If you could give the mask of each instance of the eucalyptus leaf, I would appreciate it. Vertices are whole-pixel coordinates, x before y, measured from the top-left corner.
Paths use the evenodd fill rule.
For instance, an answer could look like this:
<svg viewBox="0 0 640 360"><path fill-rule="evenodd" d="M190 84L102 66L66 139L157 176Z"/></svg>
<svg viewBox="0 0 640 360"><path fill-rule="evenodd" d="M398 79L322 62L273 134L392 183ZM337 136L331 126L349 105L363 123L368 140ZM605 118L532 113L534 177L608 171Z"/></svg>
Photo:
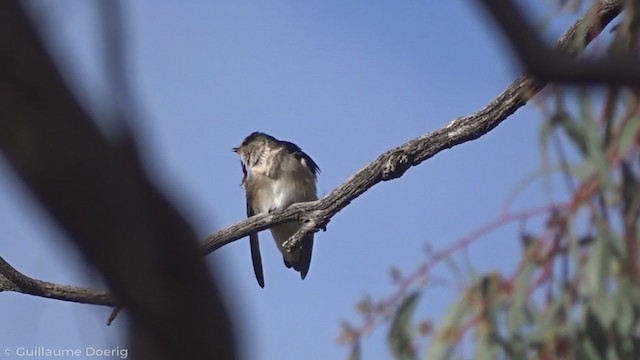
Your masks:
<svg viewBox="0 0 640 360"><path fill-rule="evenodd" d="M527 258L523 267L513 283L512 295L512 303L507 313L507 329L512 336L518 333L523 326L527 324L528 320L527 305L530 300L529 297L529 291L534 271L537 267L531 259Z"/></svg>
<svg viewBox="0 0 640 360"><path fill-rule="evenodd" d="M618 145L618 153L622 154L626 154L629 150L635 143L638 132L640 129L640 116L635 115L626 122L621 130L620 137Z"/></svg>
<svg viewBox="0 0 640 360"><path fill-rule="evenodd" d="M585 273L584 273L586 285L585 289L589 297L595 297L602 296L606 289L606 282L608 278L610 268L609 267L611 258L610 253L610 248L606 245L606 240L601 237L599 237L595 242L589 254L589 258L585 267Z"/></svg>
<svg viewBox="0 0 640 360"><path fill-rule="evenodd" d="M449 308L434 338L427 351L426 359L438 360L443 359L449 359L453 353L454 349L460 338L464 324L464 322L467 312L471 310L466 301L466 297L464 297Z"/></svg>
<svg viewBox="0 0 640 360"><path fill-rule="evenodd" d="M349 356L349 360L361 360L361 346L359 341L355 341L351 346L351 350Z"/></svg>
<svg viewBox="0 0 640 360"><path fill-rule="evenodd" d="M414 334L412 326L412 319L420 296L420 292L414 292L404 298L397 311L392 322L388 338L388 343L393 354L396 359L407 360L417 359L417 355L415 351L414 342Z"/></svg>

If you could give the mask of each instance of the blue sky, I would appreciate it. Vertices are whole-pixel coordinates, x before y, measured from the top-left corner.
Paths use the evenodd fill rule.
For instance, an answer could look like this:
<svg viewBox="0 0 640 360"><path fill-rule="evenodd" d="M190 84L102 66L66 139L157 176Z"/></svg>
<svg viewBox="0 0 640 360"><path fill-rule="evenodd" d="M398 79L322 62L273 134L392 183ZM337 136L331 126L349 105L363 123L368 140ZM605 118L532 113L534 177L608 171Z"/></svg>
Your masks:
<svg viewBox="0 0 640 360"><path fill-rule="evenodd" d="M192 1L178 2L141 0L125 2L131 85L141 118L135 122L150 175L192 221L201 238L246 216L239 160L231 150L249 133L259 130L296 143L320 164L319 195L325 195L382 152L484 107L517 77L517 67L498 33L474 4L466 1L304 1ZM238 337L242 354L249 359L345 359L348 350L335 343L342 319L358 323L354 304L366 293L378 299L394 291L387 272L393 265L408 273L424 260L423 246L440 249L498 216L506 197L522 178L540 165L538 144L540 117L533 109L524 109L485 137L444 152L406 173L402 178L375 186L332 219L325 233L318 233L309 277L302 282L294 271L286 269L268 233L261 234L266 287L262 290L255 282L246 238L224 247L207 259L215 276L224 284L228 302L238 319ZM0 226L3 230L0 254L21 271L36 278L66 284L99 286L98 275L87 271L76 251L14 176L6 163L0 161ZM0 346L19 347L47 346L57 348L124 347L125 317L118 318L112 327L103 326L111 309L62 302L3 292L0 297ZM92 1L35 2L48 12L40 20L53 40L52 46L79 94L94 108L108 108L108 84L102 72L100 39ZM520 251L517 236L518 226L512 224L488 235L470 249L471 264L479 271L512 269ZM437 320L460 292L456 285L428 289L419 307L419 315ZM366 359L390 358L384 342L386 327L381 327L365 340L362 351ZM539 184L525 191L513 204L514 209L530 208L548 201ZM435 271L442 276L452 278L446 268Z"/></svg>

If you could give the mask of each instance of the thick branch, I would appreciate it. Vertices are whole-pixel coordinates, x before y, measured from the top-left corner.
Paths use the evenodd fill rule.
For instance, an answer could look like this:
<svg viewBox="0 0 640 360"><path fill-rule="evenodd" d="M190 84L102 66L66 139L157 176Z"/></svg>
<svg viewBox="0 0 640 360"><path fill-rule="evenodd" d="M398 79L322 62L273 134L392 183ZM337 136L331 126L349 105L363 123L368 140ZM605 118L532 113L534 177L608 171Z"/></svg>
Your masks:
<svg viewBox="0 0 640 360"><path fill-rule="evenodd" d="M45 49L18 0L2 0L0 4L0 148L21 179L88 260L100 270L118 302L129 310L134 357L141 359L210 358L236 359L231 323L220 294L203 260L193 231L188 223L151 183L138 160L131 134L124 134L122 146L116 146L108 141L69 90ZM10 280L19 288L35 285L5 267ZM41 287L36 293L41 295Z"/></svg>
<svg viewBox="0 0 640 360"><path fill-rule="evenodd" d="M289 250L299 246L301 239L309 233L323 229L334 215L356 198L381 181L388 181L402 176L410 167L415 166L442 151L485 135L521 107L533 96L545 86L544 82L534 80L530 77L521 77L486 107L474 114L456 119L446 126L433 132L419 137L383 154L359 171L344 183L323 198L314 202L295 204L285 210L269 214L260 214L235 224L205 238L205 251L209 253L226 244L244 237L252 232L263 230L280 223L295 220L301 220L305 223L301 228L285 245ZM564 51L571 48L574 56L599 34L604 27L620 13L622 1L608 1L604 0L593 5L558 41L557 48Z"/></svg>
<svg viewBox="0 0 640 360"><path fill-rule="evenodd" d="M48 298L66 301L111 306L115 306L115 301L106 291L89 289L72 286L60 285L31 278L21 273L14 268L0 256L0 291L7 290Z"/></svg>
<svg viewBox="0 0 640 360"><path fill-rule="evenodd" d="M554 48L547 46L536 31L513 2L508 0L482 0L484 6L503 32L524 68L526 73L541 81L586 85L591 84L606 84L624 86L640 86L640 60L634 57L613 53L601 58L575 58L578 43L575 47ZM596 5L603 11L621 11L623 1L602 1ZM588 32L590 36L595 37L597 33ZM596 18L587 20L596 22Z"/></svg>

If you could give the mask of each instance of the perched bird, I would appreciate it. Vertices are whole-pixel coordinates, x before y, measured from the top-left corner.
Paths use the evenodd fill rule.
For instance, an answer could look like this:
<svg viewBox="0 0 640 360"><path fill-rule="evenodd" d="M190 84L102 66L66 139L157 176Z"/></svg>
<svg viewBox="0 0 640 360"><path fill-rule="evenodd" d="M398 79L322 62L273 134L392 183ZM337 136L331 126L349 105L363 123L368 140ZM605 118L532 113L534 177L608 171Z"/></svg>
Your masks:
<svg viewBox="0 0 640 360"><path fill-rule="evenodd" d="M247 217L260 213L266 213L286 208L294 203L317 200L316 187L317 174L319 169L316 163L294 143L279 140L267 134L259 132L255 132L245 138L239 147L233 149L240 157L244 176L242 183L246 192ZM300 248L292 252L287 252L282 245L302 226L301 222L296 221L276 225L270 229L273 238L283 256L285 265L289 268L293 267L304 280L309 269L311 259L314 235L310 234L303 238ZM255 276L260 286L264 288L264 281L261 257L257 233L251 233L250 238L250 244Z"/></svg>

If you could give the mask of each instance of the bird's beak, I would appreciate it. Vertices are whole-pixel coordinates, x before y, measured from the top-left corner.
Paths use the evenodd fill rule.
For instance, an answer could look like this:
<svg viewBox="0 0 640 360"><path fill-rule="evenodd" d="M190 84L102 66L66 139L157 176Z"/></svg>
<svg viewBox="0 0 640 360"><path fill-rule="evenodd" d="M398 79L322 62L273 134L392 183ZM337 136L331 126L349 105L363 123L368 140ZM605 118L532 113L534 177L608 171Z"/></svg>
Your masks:
<svg viewBox="0 0 640 360"><path fill-rule="evenodd" d="M233 149L232 147L232 151L236 153L238 152L239 148L238 147L234 147Z"/></svg>

